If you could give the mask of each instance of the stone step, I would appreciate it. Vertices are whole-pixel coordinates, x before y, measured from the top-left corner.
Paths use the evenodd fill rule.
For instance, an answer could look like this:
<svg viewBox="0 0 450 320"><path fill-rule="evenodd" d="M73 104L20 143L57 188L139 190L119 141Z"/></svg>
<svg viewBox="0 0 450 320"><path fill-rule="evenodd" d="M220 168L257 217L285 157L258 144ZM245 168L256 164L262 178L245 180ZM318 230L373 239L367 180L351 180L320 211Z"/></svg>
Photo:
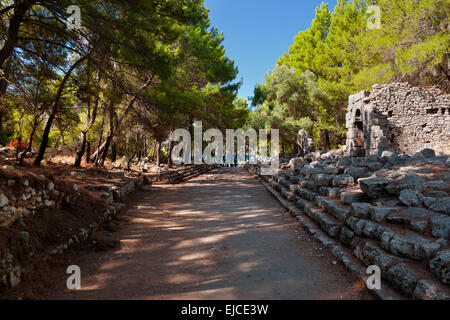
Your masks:
<svg viewBox="0 0 450 320"><path fill-rule="evenodd" d="M449 239L450 237L450 217L444 214L440 214L433 211L421 208L409 208L401 206L375 206L369 203L356 202L351 204L353 215L362 218L369 219L376 222L386 222L390 224L400 225L419 234L426 235L431 233L431 237Z"/></svg>
<svg viewBox="0 0 450 320"><path fill-rule="evenodd" d="M403 208L393 212L386 216L386 221L391 223L405 226L414 231L421 233L426 233L427 230L431 229L432 237L448 239L450 238L450 216L421 208Z"/></svg>
<svg viewBox="0 0 450 320"><path fill-rule="evenodd" d="M399 291L406 296L418 300L446 300L450 299L450 289L437 279L429 272L428 267L420 263L408 259L400 258L386 251L378 246L374 241L359 239L349 244L354 251L355 256L367 266L375 265L380 268L382 278Z"/></svg>
<svg viewBox="0 0 450 320"><path fill-rule="evenodd" d="M411 259L428 261L442 246L442 240L428 239L421 236L415 232L390 226L386 223L382 224L366 218L373 217L372 213L374 209L385 209L383 208L377 208L368 204L371 209L367 211L367 215L359 215L355 216L353 211L356 204L351 207L342 203L340 200L332 198L325 198L307 189L299 188L295 188L295 192L300 198L297 202L298 206L309 216L317 212L321 211L316 220L311 217L314 221L322 221L321 225L328 229L324 230L331 235L329 230L330 226L323 222L323 214L327 214L337 221L343 226L344 224L351 228L354 233L369 239L380 241L380 246L395 255L401 257L406 257ZM283 193L284 197L291 201L295 199L292 190L285 189ZM335 234L336 230L332 228L332 234Z"/></svg>
<svg viewBox="0 0 450 320"><path fill-rule="evenodd" d="M298 184L303 188L309 189L315 192L318 192L319 190L319 188L313 180L305 179L301 179Z"/></svg>
<svg viewBox="0 0 450 320"><path fill-rule="evenodd" d="M300 176L292 175L294 176L289 176L288 179L292 184L298 184L300 180Z"/></svg>
<svg viewBox="0 0 450 320"><path fill-rule="evenodd" d="M314 202L316 197L320 196L319 194L315 192L308 189L302 188L297 188L296 191L297 195L298 195L302 198L309 201Z"/></svg>
<svg viewBox="0 0 450 320"><path fill-rule="evenodd" d="M345 204L349 205L356 202L364 202L369 201L369 199L366 195L365 193L360 190L355 190L353 191L344 191L340 193L340 201Z"/></svg>
<svg viewBox="0 0 450 320"><path fill-rule="evenodd" d="M313 202L303 199L299 199L296 204L298 208L300 208L303 212L320 226L327 234L333 238L335 238L339 235L340 231L343 226L343 223L339 221L335 218L326 213L322 208L318 208Z"/></svg>
<svg viewBox="0 0 450 320"><path fill-rule="evenodd" d="M351 214L351 207L347 205L342 204L340 200L332 198L329 198L321 197L318 204L325 210L339 220L344 223Z"/></svg>
<svg viewBox="0 0 450 320"><path fill-rule="evenodd" d="M380 267L383 279L409 298L425 300L436 299L450 299L450 289L442 283L449 280L446 272L450 258L450 252L445 251L446 244L419 236L414 232L406 230L400 225L393 225L384 219L380 222L372 221L369 208L375 207L368 203L354 203L350 206L341 202L338 198L325 197L308 189L293 185L288 189L271 180L278 189L282 190L282 197L287 198L292 197L290 201L296 201L296 206L301 210L293 216L305 214L331 237L338 240L353 250L353 254L367 266L376 265ZM363 208L358 210L356 215L353 208L357 205ZM427 265L423 264L422 260L427 261ZM345 223L342 221L346 216Z"/></svg>
<svg viewBox="0 0 450 320"><path fill-rule="evenodd" d="M319 193L321 196L333 198L339 198L342 190L342 188L336 187L322 187L320 188L319 189Z"/></svg>

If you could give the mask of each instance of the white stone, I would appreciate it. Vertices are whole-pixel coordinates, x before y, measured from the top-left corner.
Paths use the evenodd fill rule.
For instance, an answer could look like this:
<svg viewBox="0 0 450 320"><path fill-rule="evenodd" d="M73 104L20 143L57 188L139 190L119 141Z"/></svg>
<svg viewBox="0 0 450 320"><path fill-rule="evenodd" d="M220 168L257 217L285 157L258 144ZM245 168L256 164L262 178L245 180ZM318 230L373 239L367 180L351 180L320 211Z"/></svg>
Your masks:
<svg viewBox="0 0 450 320"><path fill-rule="evenodd" d="M1 194L0 195L0 207L2 207L6 206L9 202L9 200L7 196L6 197L3 193Z"/></svg>

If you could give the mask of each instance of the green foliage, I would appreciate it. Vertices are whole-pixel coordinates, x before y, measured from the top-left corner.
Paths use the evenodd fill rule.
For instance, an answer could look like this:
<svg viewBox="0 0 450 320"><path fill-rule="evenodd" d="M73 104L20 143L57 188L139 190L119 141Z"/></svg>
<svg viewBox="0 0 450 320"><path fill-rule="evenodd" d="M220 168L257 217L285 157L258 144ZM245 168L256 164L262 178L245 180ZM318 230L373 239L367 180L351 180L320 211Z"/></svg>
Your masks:
<svg viewBox="0 0 450 320"><path fill-rule="evenodd" d="M215 28L211 28L207 10L203 4L203 0L180 0L160 1L128 0L118 1L108 0L100 2L81 0L76 3L81 10L82 26L80 30L68 30L65 23L67 6L74 4L70 0L53 1L29 2L30 6L20 26L17 39L8 67L8 75L2 70L2 76L9 77L7 89L0 93L2 122L0 126L3 130L0 139L5 140L11 136L31 140L35 145L45 143L46 137L50 146L64 144L77 145L80 141L80 136L86 136L94 149L105 140L107 135L115 141L119 155L133 156L139 150L146 155L152 139L163 141L167 139L171 131L180 127L191 127L194 121L203 120L206 127L233 128L244 125L248 115L248 103L236 97L240 82L235 82L238 71L234 63L226 54L223 44L223 34ZM15 10L8 10L0 17L1 30L0 40L7 40L9 23L15 14ZM43 131L47 123L52 125L50 132Z"/></svg>

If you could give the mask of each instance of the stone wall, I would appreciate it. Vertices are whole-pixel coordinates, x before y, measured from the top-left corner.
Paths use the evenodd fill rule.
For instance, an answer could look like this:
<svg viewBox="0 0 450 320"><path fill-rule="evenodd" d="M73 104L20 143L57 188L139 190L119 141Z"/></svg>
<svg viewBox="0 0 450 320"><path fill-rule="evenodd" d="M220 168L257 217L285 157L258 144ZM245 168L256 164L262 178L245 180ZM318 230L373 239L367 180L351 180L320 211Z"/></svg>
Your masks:
<svg viewBox="0 0 450 320"><path fill-rule="evenodd" d="M436 88L420 88L412 87L406 83L393 83L374 87L372 91L363 91L349 97L349 105L346 117L347 138L346 149L347 154L351 156L367 156L372 154L381 155L383 151L391 151L411 153L417 152L425 148L433 148L437 153L450 154L450 97Z"/></svg>
<svg viewBox="0 0 450 320"><path fill-rule="evenodd" d="M143 187L144 179L142 175L135 177L125 177L122 171L115 174L121 178L109 184L90 185L84 182L85 173L73 171L69 177L55 177L50 174L46 175L16 170L12 167L6 166L0 169L0 295L19 284L26 274L34 272L35 266L41 265L50 258L67 250L71 245L87 239L99 226L108 221L124 207L118 201L127 194ZM60 224L63 219L67 219L64 227L70 226L69 230L63 230Z"/></svg>

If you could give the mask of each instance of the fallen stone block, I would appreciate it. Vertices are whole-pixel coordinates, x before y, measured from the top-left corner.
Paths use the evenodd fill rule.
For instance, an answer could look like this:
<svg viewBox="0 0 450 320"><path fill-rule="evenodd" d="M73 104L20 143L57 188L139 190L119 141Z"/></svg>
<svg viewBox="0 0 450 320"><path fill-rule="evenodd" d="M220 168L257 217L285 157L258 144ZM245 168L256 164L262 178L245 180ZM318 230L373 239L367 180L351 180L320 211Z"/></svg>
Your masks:
<svg viewBox="0 0 450 320"><path fill-rule="evenodd" d="M441 198L436 200L429 208L429 209L437 212L444 213L448 215L450 215L450 197L444 197L446 198Z"/></svg>
<svg viewBox="0 0 450 320"><path fill-rule="evenodd" d="M372 206L369 210L371 219L377 222L380 222L384 220L386 216L387 216L397 208L382 207L376 206Z"/></svg>
<svg viewBox="0 0 450 320"><path fill-rule="evenodd" d="M387 230L384 227L376 223L368 221L368 222L365 223L362 234L369 238L377 240L381 239L381 235Z"/></svg>
<svg viewBox="0 0 450 320"><path fill-rule="evenodd" d="M421 193L415 190L407 189L405 189L400 192L399 200L405 205L409 207L417 207L421 205L424 197Z"/></svg>
<svg viewBox="0 0 450 320"><path fill-rule="evenodd" d="M408 296L412 296L412 295L419 280L417 276L403 263L401 263L392 267L388 270L386 274L386 278L396 287L402 291L402 292Z"/></svg>
<svg viewBox="0 0 450 320"><path fill-rule="evenodd" d="M424 188L425 179L422 177L414 173L407 173L409 174L403 175L398 178L393 182L386 186L385 190L390 194L394 195L399 196L402 190L408 189L415 190L421 192Z"/></svg>
<svg viewBox="0 0 450 320"><path fill-rule="evenodd" d="M353 177L347 174L340 174L342 175L337 175L333 177L332 184L335 187L341 187L350 186L354 186L355 184Z"/></svg>
<svg viewBox="0 0 450 320"><path fill-rule="evenodd" d="M295 158L291 159L289 163L289 167L294 171L298 165L303 165L304 163L304 159L300 157L299 158Z"/></svg>
<svg viewBox="0 0 450 320"><path fill-rule="evenodd" d="M410 234L406 236L399 236L395 235L389 243L389 251L393 253L398 256L401 256L417 260L424 260L429 258L439 250L441 246L439 242L435 242L429 241L416 234Z"/></svg>
<svg viewBox="0 0 450 320"><path fill-rule="evenodd" d="M351 209L354 215L354 216L362 218L369 218L370 216L370 210L372 207L372 205L368 203L360 203L356 202L351 204Z"/></svg>
<svg viewBox="0 0 450 320"><path fill-rule="evenodd" d="M384 189L387 184L388 186L389 180L383 177L370 177L368 178L363 178L358 181L361 189L365 194L372 198L377 198L381 196L384 192Z"/></svg>
<svg viewBox="0 0 450 320"><path fill-rule="evenodd" d="M289 187L293 184L287 180L283 178L279 180L279 183L283 186L289 189Z"/></svg>
<svg viewBox="0 0 450 320"><path fill-rule="evenodd" d="M439 215L431 218L431 223L432 233L433 237L438 237L446 239L450 239L450 216L444 215Z"/></svg>
<svg viewBox="0 0 450 320"><path fill-rule="evenodd" d="M438 297L438 292L436 286L432 283L428 281L424 280L419 280L413 293L413 298L417 300L436 300Z"/></svg>
<svg viewBox="0 0 450 320"><path fill-rule="evenodd" d="M353 168L349 168L345 169L344 173L349 175L352 176L355 181L356 181L361 178L371 177L370 176L374 173L365 167L351 167Z"/></svg>
<svg viewBox="0 0 450 320"><path fill-rule="evenodd" d="M425 149L424 149L419 153L422 157L426 159L431 158L437 157L436 156L435 151L433 149L427 148Z"/></svg>
<svg viewBox="0 0 450 320"><path fill-rule="evenodd" d="M367 196L361 191L355 191L351 192L342 192L340 195L340 201L346 204L351 204L357 202L363 202L367 200Z"/></svg>
<svg viewBox="0 0 450 320"><path fill-rule="evenodd" d="M438 253L435 258L430 261L429 265L431 272L435 274L443 284L449 285L450 283L450 250L445 250Z"/></svg>
<svg viewBox="0 0 450 320"><path fill-rule="evenodd" d="M317 174L315 177L315 184L321 187L326 187L331 186L331 183L333 179L333 176L331 175L321 174Z"/></svg>
<svg viewBox="0 0 450 320"><path fill-rule="evenodd" d="M321 187L319 190L320 195L327 197L338 197L341 190L341 188L335 187Z"/></svg>

